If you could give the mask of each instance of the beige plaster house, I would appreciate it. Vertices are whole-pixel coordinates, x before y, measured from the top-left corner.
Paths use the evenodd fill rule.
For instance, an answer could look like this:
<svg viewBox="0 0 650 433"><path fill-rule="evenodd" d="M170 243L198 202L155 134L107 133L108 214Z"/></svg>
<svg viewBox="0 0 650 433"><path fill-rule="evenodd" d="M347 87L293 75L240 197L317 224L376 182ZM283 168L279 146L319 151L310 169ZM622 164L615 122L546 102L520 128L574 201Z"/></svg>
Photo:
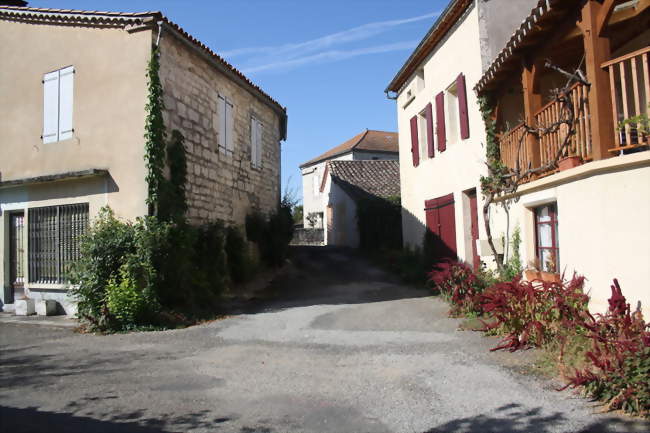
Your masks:
<svg viewBox="0 0 650 433"><path fill-rule="evenodd" d="M302 178L304 227L309 228L324 229L328 217L327 213L329 196L323 188L327 176L326 171L328 161L388 160L395 160L399 159L397 133L367 129L360 133L320 155L300 165ZM325 244L327 244L326 233L324 233ZM330 219L335 218L331 214Z"/></svg>
<svg viewBox="0 0 650 433"><path fill-rule="evenodd" d="M14 299L24 294L33 299L56 299L67 312L75 311L66 294L65 268L78 256L78 238L101 207L110 206L119 217L130 220L147 214L144 149L145 107L148 95L146 71L155 46L160 49L160 77L164 92L164 118L167 130L177 129L184 135L188 161L188 220L194 224L218 219L239 225L253 208L266 213L275 209L280 199L280 142L286 138L287 114L281 105L215 53L158 12L134 13L96 12L12 7L0 7L0 57L3 63L0 73L0 124L0 263L0 309L9 309Z"/></svg>
<svg viewBox="0 0 650 433"><path fill-rule="evenodd" d="M490 98L493 117L499 134L500 158L505 165L514 170L517 165L540 171L522 180L515 194L499 199L510 203L510 227L520 226L522 233L522 258L524 263L543 271L585 275L591 296L591 309L600 313L606 309L613 277L617 278L633 310L639 305L647 314L650 302L650 157L648 132L638 122L622 126L621 122L630 117L650 114L650 1L543 0L539 2L475 84L477 93ZM569 135L567 127L539 137L532 135L523 136L524 124L545 127L560 119L560 103L552 98L553 89L564 86L567 77L545 66L547 60L566 71L581 70L588 84L574 83L569 92L576 116L573 134ZM509 224L499 203L493 207L493 231L505 233ZM571 137L560 164L548 166L566 137Z"/></svg>
<svg viewBox="0 0 650 433"><path fill-rule="evenodd" d="M521 22L535 2L531 0L452 0L396 75L386 89L387 96L396 100L399 135L403 241L406 248L421 248L427 230L433 233L439 255L458 257L478 267L480 263L480 239L485 237L481 213L482 201L479 182L480 176L486 172L484 143L485 131L476 95L470 90L480 78L485 67L509 37L508 29Z"/></svg>

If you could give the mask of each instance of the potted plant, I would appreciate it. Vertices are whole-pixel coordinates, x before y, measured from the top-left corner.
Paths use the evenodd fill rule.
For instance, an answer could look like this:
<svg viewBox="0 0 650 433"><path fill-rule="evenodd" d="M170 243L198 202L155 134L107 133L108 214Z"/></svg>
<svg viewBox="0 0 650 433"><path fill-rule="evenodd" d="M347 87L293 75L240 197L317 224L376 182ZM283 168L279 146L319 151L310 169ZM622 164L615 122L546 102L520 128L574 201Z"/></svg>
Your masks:
<svg viewBox="0 0 650 433"><path fill-rule="evenodd" d="M558 161L558 166L560 171L563 171L582 165L583 161L581 157L579 156L569 156L563 158Z"/></svg>

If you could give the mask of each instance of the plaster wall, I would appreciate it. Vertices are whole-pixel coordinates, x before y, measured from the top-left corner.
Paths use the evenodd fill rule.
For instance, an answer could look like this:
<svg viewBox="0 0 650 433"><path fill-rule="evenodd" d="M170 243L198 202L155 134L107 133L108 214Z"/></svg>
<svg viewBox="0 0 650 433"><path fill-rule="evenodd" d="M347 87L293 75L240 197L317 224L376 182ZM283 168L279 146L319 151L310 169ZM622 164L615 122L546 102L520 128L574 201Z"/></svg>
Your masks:
<svg viewBox="0 0 650 433"><path fill-rule="evenodd" d="M4 181L99 168L108 170L115 185L105 201L120 216L131 219L145 214L147 210L145 203L146 191L144 156L144 127L146 94L146 66L151 48L151 30L132 33L119 29L62 26L0 21L0 57L4 66L0 69L0 94L3 102L0 106L1 131L0 150L0 180ZM43 127L43 74L70 65L74 66L73 137L67 140L44 144L41 138ZM5 201L6 191L0 189L0 203Z"/></svg>
<svg viewBox="0 0 650 433"><path fill-rule="evenodd" d="M399 138L403 237L405 246L409 248L421 247L426 227L424 201L454 193L457 245L459 258L470 261L472 257L471 239L465 235L471 230L468 206L464 206L464 192L473 189L479 190L479 229L482 238L484 230L480 214L481 200L479 183L480 175L485 173L483 141L485 137L484 125L479 110L476 96L472 88L481 75L481 51L477 8L472 5L437 48L423 63L424 73L424 86L415 94L415 98L409 102L406 92L413 82L407 83L397 99ZM434 159L421 154L419 166L413 167L411 152L410 119L425 109L428 103L433 103L435 120L435 95L454 83L460 73L465 74L466 82L470 138L460 140L460 132L455 133L457 140L451 141L451 127L447 124L447 149L440 153L436 147ZM434 123L434 137L436 127Z"/></svg>
<svg viewBox="0 0 650 433"><path fill-rule="evenodd" d="M611 295L610 287L613 278L617 278L628 301L634 310L639 304L647 315L650 303L650 190L650 152L647 151L588 163L522 186L519 190L519 200L511 204L510 217L510 232L518 225L522 233L522 261L525 265L535 263L534 207L557 202L560 270L570 277L574 271L587 277L586 287L591 297L590 309L595 312L604 312L607 308L607 300ZM494 214L492 228L497 235L506 233L506 219L503 210L496 206L491 210Z"/></svg>

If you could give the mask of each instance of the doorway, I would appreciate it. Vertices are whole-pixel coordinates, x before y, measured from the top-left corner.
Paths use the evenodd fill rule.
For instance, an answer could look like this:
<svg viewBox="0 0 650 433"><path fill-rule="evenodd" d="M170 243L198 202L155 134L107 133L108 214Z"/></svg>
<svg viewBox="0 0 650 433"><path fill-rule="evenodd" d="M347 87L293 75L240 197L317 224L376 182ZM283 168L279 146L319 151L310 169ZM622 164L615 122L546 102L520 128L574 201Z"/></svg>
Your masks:
<svg viewBox="0 0 650 433"><path fill-rule="evenodd" d="M10 213L9 241L9 255L10 267L9 271L10 279L10 283L12 291L12 298L11 303L24 296L25 268L25 220L23 212Z"/></svg>

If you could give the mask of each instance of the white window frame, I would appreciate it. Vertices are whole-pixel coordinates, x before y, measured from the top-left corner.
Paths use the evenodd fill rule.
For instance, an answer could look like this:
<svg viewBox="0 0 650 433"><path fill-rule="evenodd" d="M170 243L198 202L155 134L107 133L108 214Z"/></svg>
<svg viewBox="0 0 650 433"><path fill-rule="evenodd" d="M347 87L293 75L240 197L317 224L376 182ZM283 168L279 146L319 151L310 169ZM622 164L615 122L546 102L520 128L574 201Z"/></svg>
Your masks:
<svg viewBox="0 0 650 433"><path fill-rule="evenodd" d="M43 126L41 138L44 144L67 140L72 138L74 134L73 120L74 102L74 77L75 71L74 66L68 66L63 68L44 74L42 81L43 85Z"/></svg>
<svg viewBox="0 0 650 433"><path fill-rule="evenodd" d="M455 80L451 85L449 85L445 91L445 108L447 145L459 142L460 140L460 126L459 109L458 90Z"/></svg>
<svg viewBox="0 0 650 433"><path fill-rule="evenodd" d="M254 116L251 116L251 165L253 168L262 169L263 145L263 123Z"/></svg>

